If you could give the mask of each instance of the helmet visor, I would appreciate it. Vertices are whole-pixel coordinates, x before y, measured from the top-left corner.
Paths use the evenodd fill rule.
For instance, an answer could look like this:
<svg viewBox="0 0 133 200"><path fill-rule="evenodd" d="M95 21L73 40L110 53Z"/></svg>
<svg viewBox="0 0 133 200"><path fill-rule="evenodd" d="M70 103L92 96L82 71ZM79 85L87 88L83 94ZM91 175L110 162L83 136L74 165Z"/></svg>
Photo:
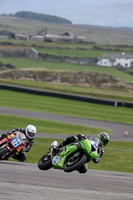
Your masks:
<svg viewBox="0 0 133 200"><path fill-rule="evenodd" d="M108 143L108 140L106 140L103 142L104 144L105 147Z"/></svg>
<svg viewBox="0 0 133 200"><path fill-rule="evenodd" d="M31 137L34 137L35 133L33 133L28 131L28 135Z"/></svg>
<svg viewBox="0 0 133 200"><path fill-rule="evenodd" d="M109 140L102 135L100 136L100 140L102 144L102 145L106 146L107 145Z"/></svg>

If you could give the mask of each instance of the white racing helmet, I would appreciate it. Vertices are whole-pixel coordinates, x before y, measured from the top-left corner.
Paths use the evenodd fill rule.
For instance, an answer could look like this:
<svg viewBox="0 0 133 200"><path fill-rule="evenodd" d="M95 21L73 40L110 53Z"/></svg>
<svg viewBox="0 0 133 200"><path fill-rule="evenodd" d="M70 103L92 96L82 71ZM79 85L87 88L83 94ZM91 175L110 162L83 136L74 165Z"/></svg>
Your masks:
<svg viewBox="0 0 133 200"><path fill-rule="evenodd" d="M37 131L35 126L33 125L28 125L26 128L26 132L25 130L27 138L32 139L33 139Z"/></svg>

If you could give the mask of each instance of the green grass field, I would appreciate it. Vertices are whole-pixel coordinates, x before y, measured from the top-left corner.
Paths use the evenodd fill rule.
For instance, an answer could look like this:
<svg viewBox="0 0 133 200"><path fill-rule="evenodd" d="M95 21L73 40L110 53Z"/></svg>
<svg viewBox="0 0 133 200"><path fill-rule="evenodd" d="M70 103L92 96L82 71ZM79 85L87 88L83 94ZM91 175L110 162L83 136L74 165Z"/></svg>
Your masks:
<svg viewBox="0 0 133 200"><path fill-rule="evenodd" d="M133 167L132 169L133 160L132 156L133 152L133 148L130 150L122 150L117 147L119 146L115 146L119 149L109 149L107 148L104 155L101 159L100 163L96 164L90 163L88 164L88 168L92 169L114 171L125 172L129 173L133 173ZM129 144L125 142L126 146L127 145ZM132 144L133 146L133 141Z"/></svg>
<svg viewBox="0 0 133 200"><path fill-rule="evenodd" d="M129 91L113 90L102 89L77 86L60 84L51 83L47 82L43 82L28 80L20 80L4 79L0 79L0 83L3 84L13 85L17 86L33 88L44 90L60 92L65 93L80 95L92 97L94 97L106 99L118 100L123 102L128 101L133 102L133 92L131 91Z"/></svg>
<svg viewBox="0 0 133 200"><path fill-rule="evenodd" d="M88 49L84 50L83 48L83 50L77 49L61 49L63 48L57 49L59 48L55 49L39 48L34 48L40 53L45 54L56 55L61 56L76 57L76 58L81 57L88 57L95 58L102 57L102 54L104 54L108 52L105 50L94 50ZM115 51L108 51L109 54L114 54L118 52Z"/></svg>
<svg viewBox="0 0 133 200"><path fill-rule="evenodd" d="M2 43L9 42L13 44L14 45L20 46L25 47L23 46L29 47L33 47L41 49L39 47L48 49L51 48L55 48L59 50L60 49L72 49L76 51L78 48L78 50L87 51L92 49L92 50L97 48L97 51L105 51L103 50L110 52L116 52L117 49L117 52L125 51L126 52L131 52L132 54L133 46L129 45L119 45L103 44L87 43L76 43L58 42L46 42L34 40L26 40L28 41L23 40L5 39L0 39L1 44ZM60 54L60 51L59 52Z"/></svg>
<svg viewBox="0 0 133 200"><path fill-rule="evenodd" d="M82 125L78 125L66 123L51 121L38 119L22 117L10 115L0 114L0 130L4 130L8 131L11 128L23 127L25 128L28 124L32 124L36 126L37 128L37 132L40 133L65 134L71 135L75 135L81 133L88 135L98 134L99 132L103 131L111 133L112 131L108 129L104 129L100 128L90 127Z"/></svg>
<svg viewBox="0 0 133 200"><path fill-rule="evenodd" d="M29 94L10 91L4 90L0 90L0 96L1 94L0 102L0 106L16 108L20 109L24 109L38 111L42 112L53 113L72 116L88 118L93 119L103 120L117 122L133 124L133 114L132 109L124 107L117 107L102 105L83 102L71 100L42 96Z"/></svg>

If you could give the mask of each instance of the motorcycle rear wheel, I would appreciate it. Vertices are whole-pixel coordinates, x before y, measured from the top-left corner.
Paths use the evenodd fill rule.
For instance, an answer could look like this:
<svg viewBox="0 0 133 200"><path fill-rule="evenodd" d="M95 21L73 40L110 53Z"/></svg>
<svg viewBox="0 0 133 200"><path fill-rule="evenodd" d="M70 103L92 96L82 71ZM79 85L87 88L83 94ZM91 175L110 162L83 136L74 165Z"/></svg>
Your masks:
<svg viewBox="0 0 133 200"><path fill-rule="evenodd" d="M42 157L39 161L38 164L38 168L41 170L47 170L51 168L52 167L52 163L51 156L47 154L46 154L43 156Z"/></svg>
<svg viewBox="0 0 133 200"><path fill-rule="evenodd" d="M69 158L64 165L64 168L63 168L65 172L71 172L79 168L84 164L86 163L87 159L86 155L83 154L81 155L75 159L74 160L74 156Z"/></svg>

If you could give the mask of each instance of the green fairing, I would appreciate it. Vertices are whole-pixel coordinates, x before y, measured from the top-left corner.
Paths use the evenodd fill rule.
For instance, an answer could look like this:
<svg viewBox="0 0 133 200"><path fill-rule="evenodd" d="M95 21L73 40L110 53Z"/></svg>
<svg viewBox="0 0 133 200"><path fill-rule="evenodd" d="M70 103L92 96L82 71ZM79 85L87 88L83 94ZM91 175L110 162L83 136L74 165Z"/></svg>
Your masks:
<svg viewBox="0 0 133 200"><path fill-rule="evenodd" d="M85 154L88 155L90 153L91 149L91 141L87 139L82 141L81 140L81 144Z"/></svg>
<svg viewBox="0 0 133 200"><path fill-rule="evenodd" d="M59 169L63 169L63 167L67 157L74 152L75 152L79 149L78 148L75 144L70 144L63 148L63 151L58 155L54 156L52 160L52 164L53 168ZM78 143L82 144L81 145L83 150L83 153L87 156L88 160L92 158L96 159L98 156L98 155L97 151L95 151L91 152L91 141L87 139L85 140L84 140Z"/></svg>
<svg viewBox="0 0 133 200"><path fill-rule="evenodd" d="M81 143L82 146L85 154L87 155L87 157L91 159L92 158L96 159L98 156L98 155L97 151L95 151L91 152L91 141L87 139L85 141L84 139Z"/></svg>
<svg viewBox="0 0 133 200"><path fill-rule="evenodd" d="M76 145L72 144L69 144L71 145L67 145L64 149L63 147L63 150L60 154L59 156L54 156L52 162L53 168L59 169L63 169L64 164L66 160L67 156L74 152L78 149ZM56 162L57 157L58 157L58 161Z"/></svg>

